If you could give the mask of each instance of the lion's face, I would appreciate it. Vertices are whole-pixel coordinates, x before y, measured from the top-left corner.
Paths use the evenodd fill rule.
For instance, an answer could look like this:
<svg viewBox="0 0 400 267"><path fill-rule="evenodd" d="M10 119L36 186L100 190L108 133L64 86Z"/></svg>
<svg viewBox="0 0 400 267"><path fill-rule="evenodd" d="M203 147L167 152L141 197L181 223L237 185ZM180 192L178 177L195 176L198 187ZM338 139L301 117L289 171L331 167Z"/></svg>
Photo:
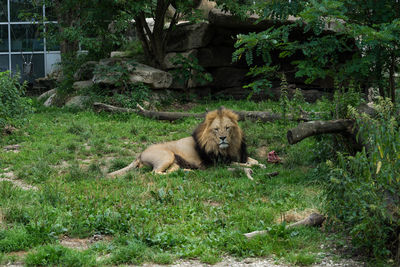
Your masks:
<svg viewBox="0 0 400 267"><path fill-rule="evenodd" d="M233 122L230 118L226 117L216 117L212 122L209 127L208 131L210 132L210 136L213 140L213 142L217 144L220 150L221 149L227 149L232 141L232 136L232 132L235 131L235 126L237 129L237 123ZM209 143L212 140L208 140Z"/></svg>
<svg viewBox="0 0 400 267"><path fill-rule="evenodd" d="M204 122L199 126L195 133L200 146L208 153L219 154L223 155L236 156L240 148L243 136L242 132L238 124L238 115L231 111L226 109L220 109L208 113L205 118Z"/></svg>

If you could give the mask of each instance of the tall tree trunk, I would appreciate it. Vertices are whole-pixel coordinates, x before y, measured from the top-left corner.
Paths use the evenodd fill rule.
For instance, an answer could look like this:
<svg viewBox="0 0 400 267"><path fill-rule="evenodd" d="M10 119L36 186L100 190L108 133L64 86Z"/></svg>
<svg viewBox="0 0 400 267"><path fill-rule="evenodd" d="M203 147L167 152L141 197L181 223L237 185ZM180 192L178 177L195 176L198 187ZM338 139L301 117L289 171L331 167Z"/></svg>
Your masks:
<svg viewBox="0 0 400 267"><path fill-rule="evenodd" d="M66 28L74 26L79 21L80 15L80 7L78 6L74 9L69 9L68 12L63 11L61 0L56 0L54 3L56 10L60 11L57 13L57 18L59 29L60 34L63 38L60 43L60 50L62 59L64 55L75 55L79 48L79 42L76 40L71 40L63 36Z"/></svg>
<svg viewBox="0 0 400 267"><path fill-rule="evenodd" d="M142 44L146 58L149 64L156 68L164 69L166 68L164 59L166 52L166 45L168 40L169 34L172 28L177 22L178 15L177 10L175 13L170 23L169 29L165 30L164 27L165 17L169 6L171 2L170 0L158 0L157 5L152 16L154 19L154 26L152 30L149 27L146 21L146 14L142 12L135 16L136 26L135 25L138 35L138 37Z"/></svg>

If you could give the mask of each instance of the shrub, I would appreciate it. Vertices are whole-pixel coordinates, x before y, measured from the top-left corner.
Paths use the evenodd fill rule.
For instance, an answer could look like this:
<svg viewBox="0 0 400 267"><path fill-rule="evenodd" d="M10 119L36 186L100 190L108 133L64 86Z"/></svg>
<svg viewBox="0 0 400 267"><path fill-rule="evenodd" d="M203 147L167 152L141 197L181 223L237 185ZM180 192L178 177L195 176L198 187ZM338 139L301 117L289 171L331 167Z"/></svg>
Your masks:
<svg viewBox="0 0 400 267"><path fill-rule="evenodd" d="M32 101L24 96L26 85L26 83L20 84L19 81L19 75L11 76L9 71L4 72L0 72L0 128L3 128L6 124L12 125L16 125L21 123L25 118L26 120L26 115L32 112Z"/></svg>
<svg viewBox="0 0 400 267"><path fill-rule="evenodd" d="M376 108L380 114L375 118L371 118L364 114L360 116L354 109L350 109L359 126L358 137L366 147L354 156L339 153L337 165L327 162L331 169L327 180L326 199L326 210L333 223L341 226L351 235L354 246L378 258L393 256L392 252L396 250L398 245L399 225L400 165L399 157L400 145L400 131L392 109L393 106L389 100L382 100Z"/></svg>

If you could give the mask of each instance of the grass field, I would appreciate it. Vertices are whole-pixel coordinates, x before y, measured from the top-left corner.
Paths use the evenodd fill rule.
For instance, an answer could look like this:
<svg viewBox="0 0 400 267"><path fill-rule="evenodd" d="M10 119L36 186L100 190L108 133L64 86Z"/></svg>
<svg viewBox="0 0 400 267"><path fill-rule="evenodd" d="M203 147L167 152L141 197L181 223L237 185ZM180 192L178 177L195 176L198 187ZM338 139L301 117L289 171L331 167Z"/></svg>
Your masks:
<svg viewBox="0 0 400 267"><path fill-rule="evenodd" d="M307 215L312 211L320 211L323 204L321 185L313 171L316 154L315 141L311 138L293 146L287 145L286 130L294 126L293 122L262 123L247 121L239 122L246 135L250 155L267 165L267 169L254 168L254 181L247 179L244 173L228 171L226 166L218 166L205 170L197 170L190 172L179 171L168 175L154 175L148 169L134 170L124 177L111 180L104 177L106 173L126 166L147 146L154 143L172 140L188 136L200 121L195 119L186 119L172 123L158 121L134 115L114 115L84 111L39 108L27 124L12 135L0 137L0 147L15 144L22 146L18 153L2 151L0 155L0 173L11 173L17 179L36 188L24 190L9 181L0 181L0 263L18 261L30 266L40 265L93 266L127 264L139 264L146 262L169 264L178 259L196 259L211 264L220 261L225 254L240 258L268 256L291 264L308 265L320 261L329 251L326 244L337 238L318 229L305 227L286 230L280 219ZM200 112L223 106L237 110L278 110L278 103L268 102L223 101L192 105L188 112ZM267 164L265 153L274 149L284 160L284 164ZM248 241L242 233L269 228L269 234ZM79 249L66 246L68 240L81 240L85 245ZM271 178L265 174L277 170L278 176ZM304 109L311 110L319 107L308 104Z"/></svg>

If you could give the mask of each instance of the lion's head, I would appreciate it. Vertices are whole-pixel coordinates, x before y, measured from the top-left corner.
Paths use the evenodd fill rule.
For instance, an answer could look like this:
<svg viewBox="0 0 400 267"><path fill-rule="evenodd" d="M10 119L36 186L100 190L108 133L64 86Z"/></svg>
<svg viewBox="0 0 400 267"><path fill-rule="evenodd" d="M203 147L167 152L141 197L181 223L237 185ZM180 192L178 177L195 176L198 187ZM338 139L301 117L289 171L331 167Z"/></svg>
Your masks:
<svg viewBox="0 0 400 267"><path fill-rule="evenodd" d="M198 151L203 160L207 161L221 161L225 162L236 161L245 162L247 159L247 153L243 133L238 124L238 115L232 111L221 107L220 109L207 113L203 123L201 123L193 133L193 137L196 142Z"/></svg>

